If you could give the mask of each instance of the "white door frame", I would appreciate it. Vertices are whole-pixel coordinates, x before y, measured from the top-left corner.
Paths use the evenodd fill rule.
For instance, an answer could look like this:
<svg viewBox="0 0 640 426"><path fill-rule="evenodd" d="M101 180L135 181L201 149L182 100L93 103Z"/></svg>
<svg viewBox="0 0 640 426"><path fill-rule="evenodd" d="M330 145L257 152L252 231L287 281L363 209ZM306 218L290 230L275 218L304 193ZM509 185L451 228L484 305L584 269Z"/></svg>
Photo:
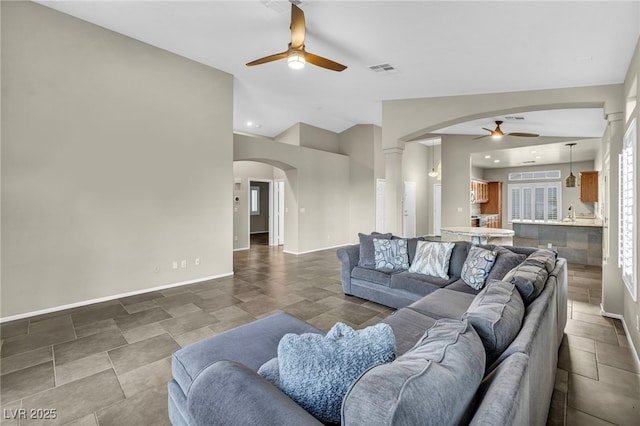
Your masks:
<svg viewBox="0 0 640 426"><path fill-rule="evenodd" d="M403 237L412 238L417 236L417 222L416 218L417 212L417 183L413 181L404 181L403 206Z"/></svg>
<svg viewBox="0 0 640 426"><path fill-rule="evenodd" d="M432 214L433 221L433 235L437 236L441 235L441 217L442 209L441 202L442 204L441 189L441 183L433 183L433 216Z"/></svg>
<svg viewBox="0 0 640 426"><path fill-rule="evenodd" d="M277 242L274 242L274 231L273 233L274 225L274 188L273 190L274 183L274 179L252 178L248 178L248 183L247 187L250 188L251 186L251 182L265 182L269 184L269 207L268 211L269 217L268 224L269 240L269 245L277 245ZM247 210L248 214L247 221L247 247L250 247L251 225L250 226L251 214L251 192L249 189L247 193L248 201ZM260 195L262 198L263 194Z"/></svg>
<svg viewBox="0 0 640 426"><path fill-rule="evenodd" d="M284 179L278 179L274 181L274 192L273 214L274 220L273 245L284 245L284 218L285 206L284 202L285 190L285 183Z"/></svg>

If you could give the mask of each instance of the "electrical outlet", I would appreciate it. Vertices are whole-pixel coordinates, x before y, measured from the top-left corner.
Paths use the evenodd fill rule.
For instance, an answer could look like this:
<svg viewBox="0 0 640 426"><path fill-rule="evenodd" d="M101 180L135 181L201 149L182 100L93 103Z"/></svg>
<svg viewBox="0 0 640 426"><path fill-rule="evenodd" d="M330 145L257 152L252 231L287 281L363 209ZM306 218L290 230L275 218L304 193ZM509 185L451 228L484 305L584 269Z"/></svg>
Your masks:
<svg viewBox="0 0 640 426"><path fill-rule="evenodd" d="M552 243L548 243L548 249L552 249Z"/></svg>
<svg viewBox="0 0 640 426"><path fill-rule="evenodd" d="M173 261L172 264L172 268L174 269L178 269L178 263L177 261Z"/></svg>
<svg viewBox="0 0 640 426"><path fill-rule="evenodd" d="M194 263L195 267L196 266L200 265L200 258L195 258Z"/></svg>
<svg viewBox="0 0 640 426"><path fill-rule="evenodd" d="M187 263L186 259L182 260L181 261L181 268L185 268L187 267Z"/></svg>
<svg viewBox="0 0 640 426"><path fill-rule="evenodd" d="M234 236L234 241L238 241L238 236L236 236L238 235Z"/></svg>

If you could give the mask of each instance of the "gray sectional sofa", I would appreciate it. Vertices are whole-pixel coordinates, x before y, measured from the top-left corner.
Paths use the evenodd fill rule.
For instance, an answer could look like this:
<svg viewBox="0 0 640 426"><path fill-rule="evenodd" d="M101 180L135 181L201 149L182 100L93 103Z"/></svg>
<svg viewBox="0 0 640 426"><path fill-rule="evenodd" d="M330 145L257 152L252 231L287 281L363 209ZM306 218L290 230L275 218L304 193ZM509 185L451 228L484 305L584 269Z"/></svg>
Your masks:
<svg viewBox="0 0 640 426"><path fill-rule="evenodd" d="M393 362L372 367L363 373L349 389L343 400L341 418L344 425L433 424L516 425L543 425L546 421L554 385L558 351L566 321L567 292L566 261L547 251L525 248L492 248L509 258L511 253L519 256L520 263L507 271L497 270L484 289L469 291L458 279L470 244L459 241L453 250L447 282L397 272L384 279L376 274L358 271L358 246L349 246L338 250L345 293L384 303L399 309L382 321L391 327L395 336L397 358ZM322 424L275 386L256 373L259 367L277 355L278 342L287 333L324 333L318 329L285 313L278 313L183 348L173 354L173 378L169 383L169 414L173 425L313 425Z"/></svg>

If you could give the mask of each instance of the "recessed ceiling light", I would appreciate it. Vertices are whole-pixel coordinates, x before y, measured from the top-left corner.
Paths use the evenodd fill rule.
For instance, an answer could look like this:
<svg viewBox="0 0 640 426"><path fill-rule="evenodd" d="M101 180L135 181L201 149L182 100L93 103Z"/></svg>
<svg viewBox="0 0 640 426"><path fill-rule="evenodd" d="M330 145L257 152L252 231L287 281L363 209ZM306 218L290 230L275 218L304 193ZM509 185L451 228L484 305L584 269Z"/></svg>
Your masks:
<svg viewBox="0 0 640 426"><path fill-rule="evenodd" d="M531 154L535 154L538 152L534 150L533 151L532 149Z"/></svg>
<svg viewBox="0 0 640 426"><path fill-rule="evenodd" d="M494 162L495 163L500 163L500 160L499 159L495 159Z"/></svg>
<svg viewBox="0 0 640 426"><path fill-rule="evenodd" d="M534 157L537 159L541 159L543 157L539 156Z"/></svg>
<svg viewBox="0 0 640 426"><path fill-rule="evenodd" d="M491 155L485 155L484 158L487 159L491 158Z"/></svg>
<svg viewBox="0 0 640 426"><path fill-rule="evenodd" d="M247 123L247 127L248 125L249 127L253 126L253 122L251 121L247 121L246 125Z"/></svg>

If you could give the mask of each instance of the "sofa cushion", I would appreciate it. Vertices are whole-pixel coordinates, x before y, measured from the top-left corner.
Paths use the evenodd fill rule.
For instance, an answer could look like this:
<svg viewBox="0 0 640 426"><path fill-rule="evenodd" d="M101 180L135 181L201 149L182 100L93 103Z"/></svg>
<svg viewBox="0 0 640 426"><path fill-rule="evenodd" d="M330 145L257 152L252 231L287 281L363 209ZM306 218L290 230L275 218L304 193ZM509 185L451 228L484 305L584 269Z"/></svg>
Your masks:
<svg viewBox="0 0 640 426"><path fill-rule="evenodd" d="M491 365L513 340L520 330L525 310L520 294L512 283L493 280L477 295L462 318L468 320L473 326L481 338L487 354L487 365Z"/></svg>
<svg viewBox="0 0 640 426"><path fill-rule="evenodd" d="M412 349L389 364L380 365L370 369L353 384L345 396L342 408L342 424L347 426L364 425L455 425L465 422L472 407L473 398L484 374L485 364L485 355L481 340L476 332L467 321L440 319L434 325Z"/></svg>
<svg viewBox="0 0 640 426"><path fill-rule="evenodd" d="M502 280L507 273L525 260L527 256L523 254L516 253L510 250L500 246L496 246L492 249L496 252L496 259L486 279L487 282L493 279L498 280Z"/></svg>
<svg viewBox="0 0 640 426"><path fill-rule="evenodd" d="M364 371L375 365L392 361L395 357L395 338L390 326L382 323L357 331L342 323L337 323L324 337L313 333L299 335L287 334L281 340L278 346L279 386L282 391L321 422L340 423L340 410L343 397L351 385Z"/></svg>
<svg viewBox="0 0 640 426"><path fill-rule="evenodd" d="M528 257L524 262L507 273L502 280L513 283L519 291L525 306L528 306L543 290L549 274L546 268L546 264L539 262L538 258L531 260L531 262ZM532 256L536 253L533 253L529 256Z"/></svg>
<svg viewBox="0 0 640 426"><path fill-rule="evenodd" d="M557 253L551 250L547 249L538 249L533 253L529 255L526 259L526 263L538 265L545 268L548 273L550 273L554 270L557 256Z"/></svg>
<svg viewBox="0 0 640 426"><path fill-rule="evenodd" d="M488 275L493 266L496 256L495 252L474 246L469 249L469 252L461 271L461 277L464 282L471 287L477 290L481 289L484 285Z"/></svg>
<svg viewBox="0 0 640 426"><path fill-rule="evenodd" d="M452 251L454 247L454 243L431 242L425 241L419 241L417 244L416 253L408 272L417 273L448 279L449 263Z"/></svg>
<svg viewBox="0 0 640 426"><path fill-rule="evenodd" d="M405 290L423 296L428 294L451 283L456 278L451 278L445 279L423 274L407 272L407 271L391 275L390 288Z"/></svg>
<svg viewBox="0 0 640 426"><path fill-rule="evenodd" d="M449 277L460 277L463 265L467 257L469 249L473 246L470 242L464 241L459 241L454 243L454 247L451 254L449 265Z"/></svg>
<svg viewBox="0 0 640 426"><path fill-rule="evenodd" d="M439 289L433 292L408 306L407 308L431 317L438 319L443 318L460 319L472 303L475 297L474 295L451 290L446 289Z"/></svg>
<svg viewBox="0 0 640 426"><path fill-rule="evenodd" d="M391 280L392 276L399 273L401 271L389 272L385 272L372 269L359 267L355 267L352 271L351 276L354 279L360 280L377 284L389 287Z"/></svg>
<svg viewBox="0 0 640 426"><path fill-rule="evenodd" d="M359 258L358 266L360 267L373 269L375 266L375 250L373 240L375 238L380 238L387 239L391 238L392 234L388 233L383 234L374 232L369 235L358 233L360 243Z"/></svg>
<svg viewBox="0 0 640 426"><path fill-rule="evenodd" d="M405 270L409 269L409 263L407 241L406 239L383 239L375 238L373 239L375 251L375 269L378 270L387 272Z"/></svg>
<svg viewBox="0 0 640 426"><path fill-rule="evenodd" d="M443 288L447 289L468 294L476 295L482 290L476 290L469 286L460 278Z"/></svg>
<svg viewBox="0 0 640 426"><path fill-rule="evenodd" d="M380 322L390 325L392 327L396 341L396 353L398 356L405 353L415 346L416 342L423 336L425 332L435 324L436 319L407 308L403 308L393 313Z"/></svg>

